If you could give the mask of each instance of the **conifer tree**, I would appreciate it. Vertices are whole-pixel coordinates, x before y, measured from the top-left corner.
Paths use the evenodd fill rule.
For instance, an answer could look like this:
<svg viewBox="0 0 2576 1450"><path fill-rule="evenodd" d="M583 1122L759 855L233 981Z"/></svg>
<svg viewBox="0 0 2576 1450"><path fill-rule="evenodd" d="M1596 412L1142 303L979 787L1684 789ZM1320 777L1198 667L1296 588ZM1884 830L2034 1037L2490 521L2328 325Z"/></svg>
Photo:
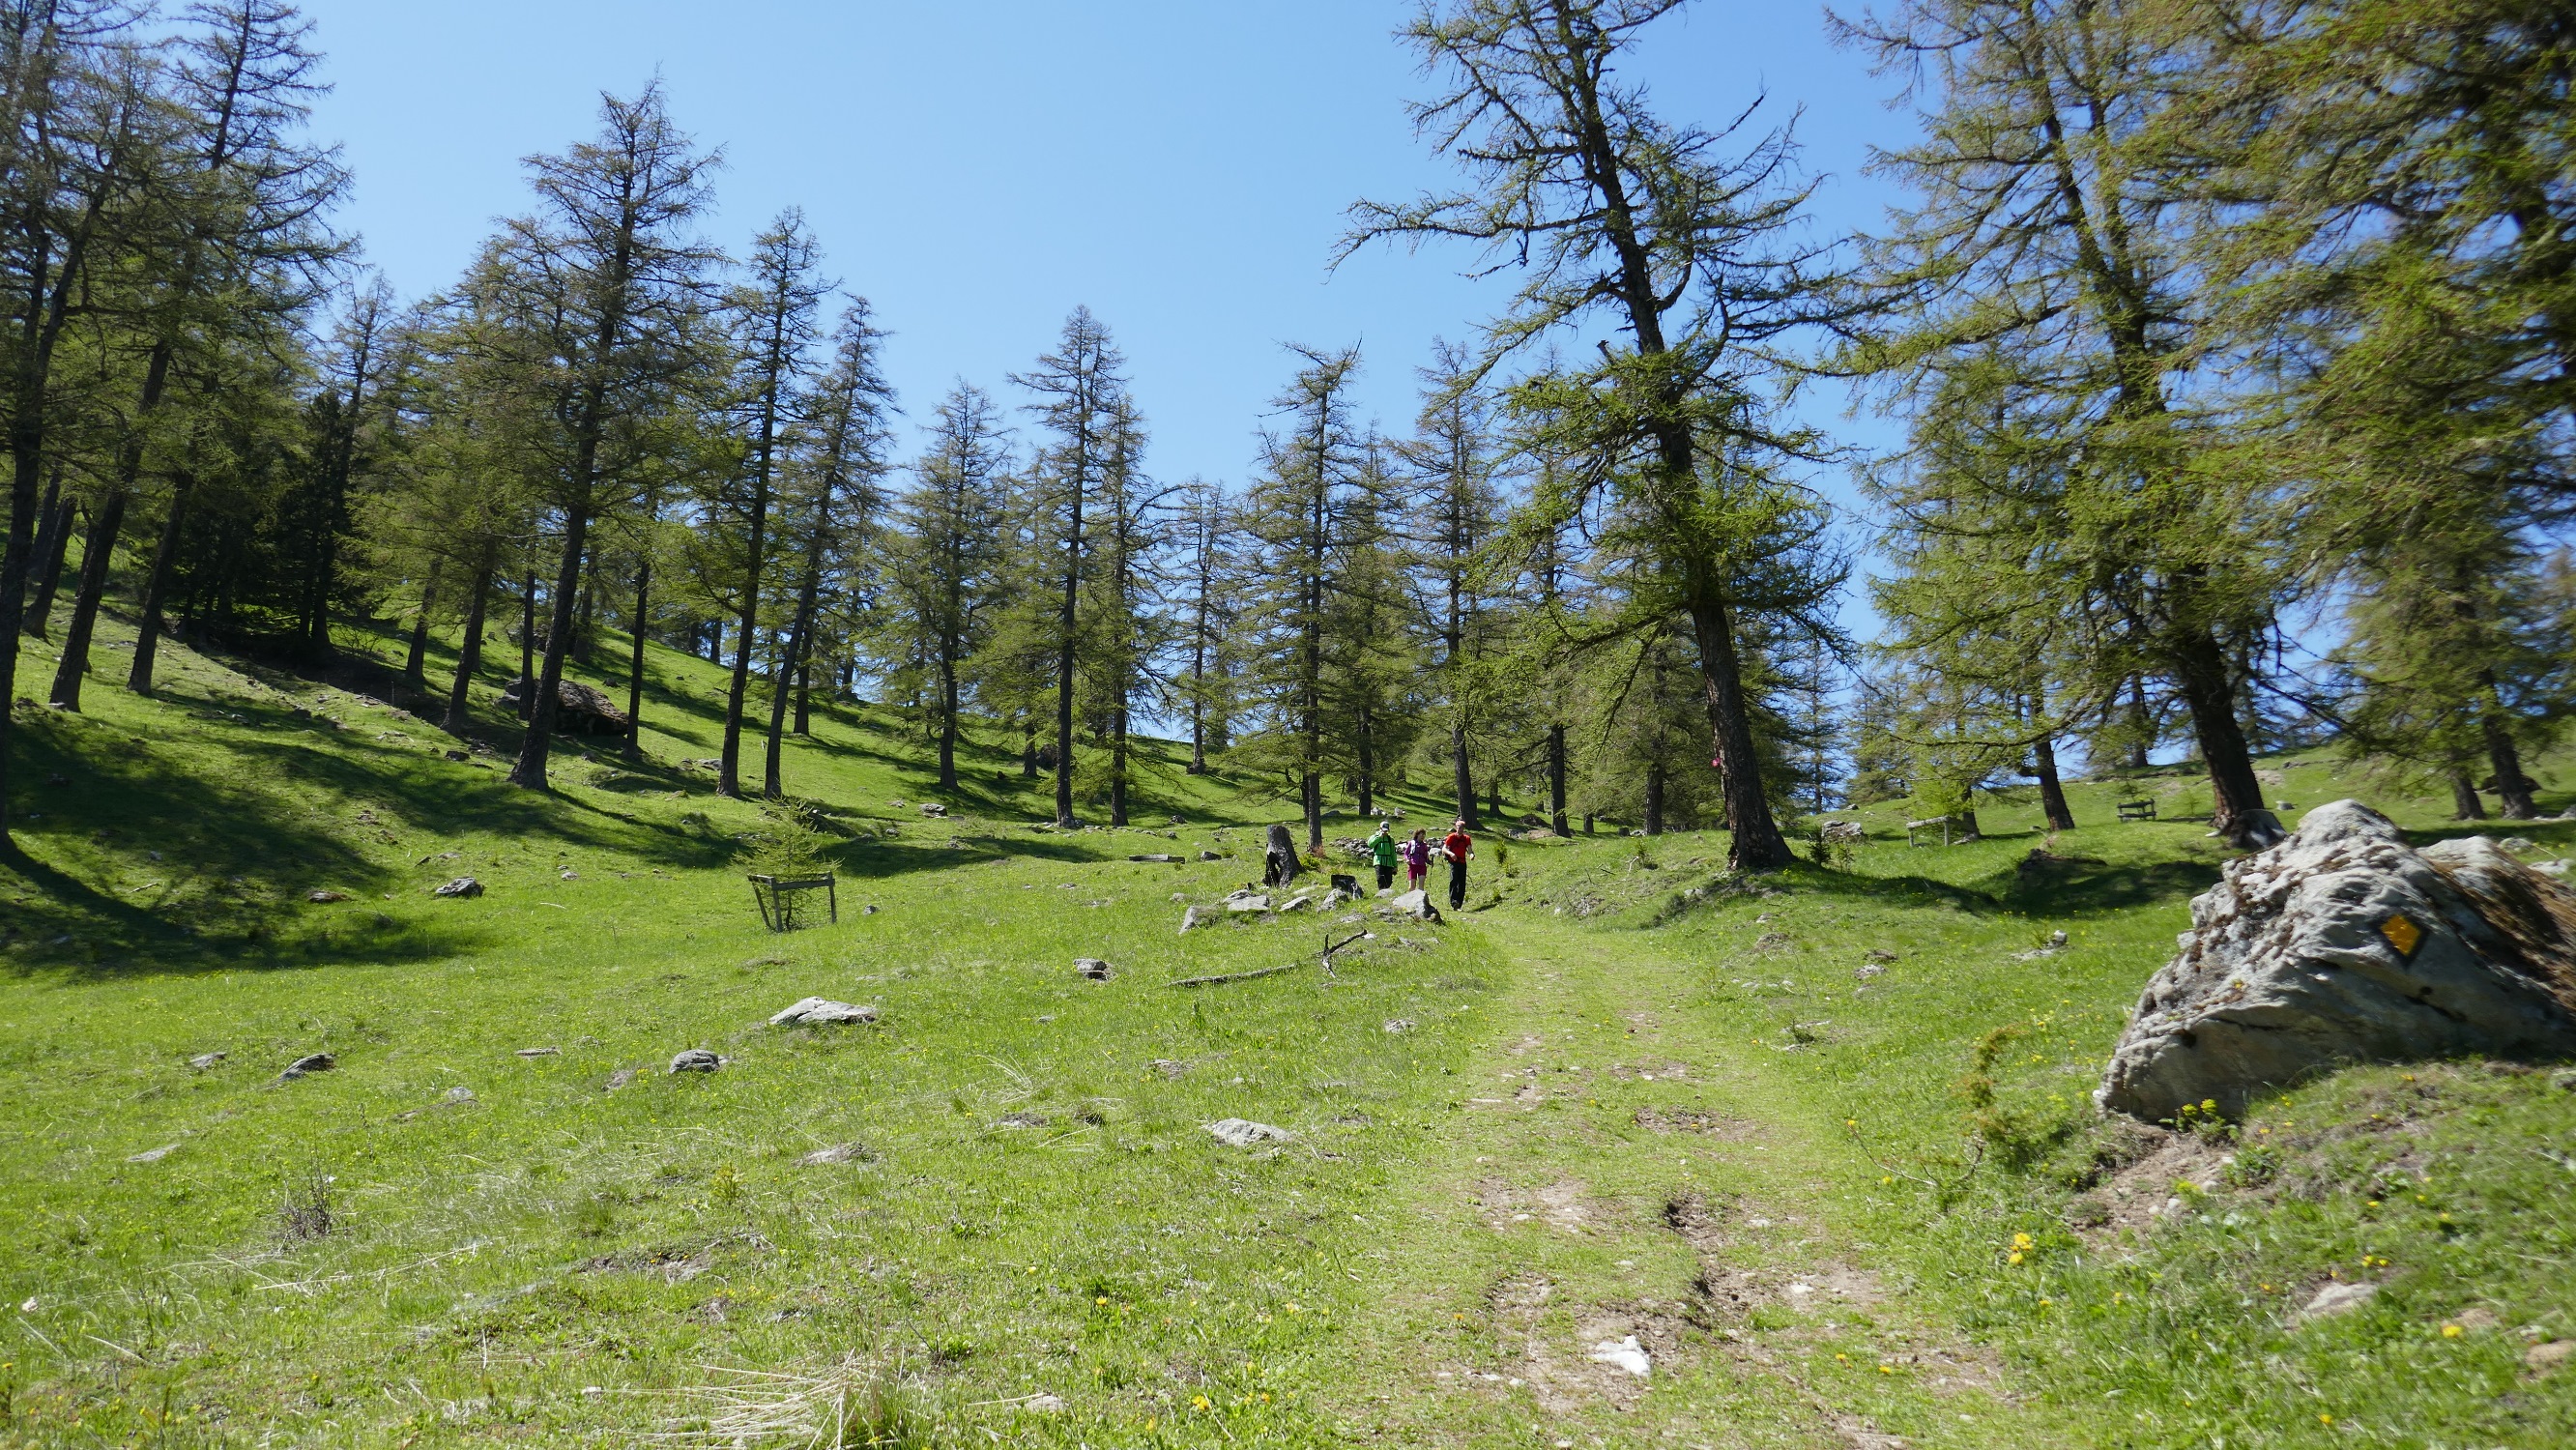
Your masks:
<svg viewBox="0 0 2576 1450"><path fill-rule="evenodd" d="M670 121L657 83L631 100L602 96L600 137L561 154L530 159L537 210L507 224L492 263L506 320L477 337L496 350L511 385L531 393L550 426L533 438L535 491L559 520L560 549L541 669L523 688L532 705L521 749L509 779L522 787L543 790L562 670L573 632L580 575L594 518L628 501L641 472L617 445L632 437L618 425L666 406L673 384L691 368L685 339L713 253L686 230L707 203L706 176L711 164ZM728 723L739 725L739 687Z"/></svg>
<svg viewBox="0 0 2576 1450"><path fill-rule="evenodd" d="M901 530L893 543L887 582L894 605L886 632L900 641L899 659L924 659L936 676L936 730L939 783L947 791L959 786L955 759L970 665L992 630L992 611L1002 597L1007 550L1004 498L1012 456L991 397L961 380L937 408L928 446L913 467L914 482L894 504Z"/></svg>
<svg viewBox="0 0 2576 1450"><path fill-rule="evenodd" d="M1360 203L1344 251L1378 239L1456 238L1478 244L1498 266L1526 269L1514 307L1487 332L1484 362L1606 314L1625 341L1603 340L1598 368L1551 367L1514 392L1514 407L1557 452L1581 466L1532 503L1567 517L1598 492L1616 493L1639 521L1691 631L1732 833L1728 858L1738 869L1773 870L1789 862L1760 771L1739 614L1722 557L1760 539L1720 482L1731 472L1768 469L1818 452L1813 436L1777 421L1765 401L1781 378L1787 340L1837 311L1812 276L1814 255L1787 238L1804 202L1786 130L1754 131L1750 109L1720 134L1659 119L1643 89L1614 72L1647 25L1679 8L1681 0L1463 0L1426 9L1404 32L1446 87L1413 110L1418 129L1473 177L1468 189L1400 205Z"/></svg>
<svg viewBox="0 0 2576 1450"><path fill-rule="evenodd" d="M1032 561L1054 607L1052 626L1056 822L1059 826L1074 826L1075 732L1083 582L1094 544L1087 508L1099 497L1118 453L1118 419L1126 397L1125 361L1102 324L1085 308L1077 308L1066 322L1056 351L1042 356L1031 372L1013 375L1012 382L1039 397L1031 407L1045 434L1030 469Z"/></svg>

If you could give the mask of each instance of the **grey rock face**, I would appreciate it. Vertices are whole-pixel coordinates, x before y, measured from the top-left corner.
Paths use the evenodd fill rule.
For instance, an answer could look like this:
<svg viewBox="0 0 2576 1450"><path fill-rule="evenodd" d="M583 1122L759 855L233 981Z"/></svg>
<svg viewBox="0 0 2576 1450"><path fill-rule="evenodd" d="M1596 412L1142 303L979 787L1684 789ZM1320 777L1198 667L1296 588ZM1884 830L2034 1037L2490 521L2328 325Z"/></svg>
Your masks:
<svg viewBox="0 0 2576 1450"><path fill-rule="evenodd" d="M806 997L774 1015L769 1021L771 1026L797 1026L844 1025L874 1023L878 1017L878 1011L873 1005L839 1002L819 997Z"/></svg>
<svg viewBox="0 0 2576 1450"><path fill-rule="evenodd" d="M1267 1141L1286 1142L1295 1136L1286 1130L1274 1126L1237 1118L1227 1118L1205 1126L1206 1130L1222 1144L1232 1147L1248 1147Z"/></svg>
<svg viewBox="0 0 2576 1450"><path fill-rule="evenodd" d="M1411 916L1421 920L1441 921L1441 915L1424 890L1411 890L1392 897L1385 909L1398 914Z"/></svg>
<svg viewBox="0 0 2576 1450"><path fill-rule="evenodd" d="M2171 1120L2184 1105L2215 1101L2226 1115L2242 1114L2252 1094L2355 1062L2416 1060L2462 1054L2545 1060L2576 1056L2576 891L2524 866L2484 837L2445 842L2417 852L2386 818L2355 801L2341 801L2311 811L2294 836L2228 866L2221 884L2193 901L2193 930L2181 936L2179 954L2150 980L2095 1096L2100 1107L2150 1120Z"/></svg>
<svg viewBox="0 0 2576 1450"><path fill-rule="evenodd" d="M1074 963L1075 969L1080 976L1093 981L1107 981L1112 975L1112 965L1105 960L1093 958L1077 958Z"/></svg>
<svg viewBox="0 0 2576 1450"><path fill-rule="evenodd" d="M440 897L459 898L474 898L484 894L484 886L473 877L458 877L432 889L430 894Z"/></svg>
<svg viewBox="0 0 2576 1450"><path fill-rule="evenodd" d="M1222 915L1211 908L1192 906L1185 909L1179 930L1185 933L1195 928L1212 925Z"/></svg>
<svg viewBox="0 0 2576 1450"><path fill-rule="evenodd" d="M668 1066L668 1072L674 1075L685 1072L715 1072L722 1064L722 1059L714 1052L704 1049L689 1049L676 1054Z"/></svg>
<svg viewBox="0 0 2576 1450"><path fill-rule="evenodd" d="M314 1073L335 1070L337 1061L333 1054L325 1052L307 1055L292 1062L281 1072L281 1079L295 1079Z"/></svg>

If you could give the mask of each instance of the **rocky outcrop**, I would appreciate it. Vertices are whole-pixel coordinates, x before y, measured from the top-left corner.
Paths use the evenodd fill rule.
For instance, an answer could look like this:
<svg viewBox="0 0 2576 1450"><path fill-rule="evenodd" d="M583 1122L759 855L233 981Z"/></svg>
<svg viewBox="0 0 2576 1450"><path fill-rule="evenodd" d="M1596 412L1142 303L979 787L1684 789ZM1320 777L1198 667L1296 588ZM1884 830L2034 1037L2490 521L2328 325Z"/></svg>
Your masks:
<svg viewBox="0 0 2576 1450"><path fill-rule="evenodd" d="M2576 890L2526 867L2482 836L2414 850L2389 820L2356 801L2340 801L2311 811L2294 835L2265 851L2229 864L2220 884L2192 902L2193 924L2174 959L2150 980L2095 1097L2101 1107L2151 1121L2173 1120L2185 1106L2215 1102L2222 1113L2239 1116L2257 1090L2291 1084L2348 1063L2482 1055L2534 1061L2576 1056Z"/></svg>

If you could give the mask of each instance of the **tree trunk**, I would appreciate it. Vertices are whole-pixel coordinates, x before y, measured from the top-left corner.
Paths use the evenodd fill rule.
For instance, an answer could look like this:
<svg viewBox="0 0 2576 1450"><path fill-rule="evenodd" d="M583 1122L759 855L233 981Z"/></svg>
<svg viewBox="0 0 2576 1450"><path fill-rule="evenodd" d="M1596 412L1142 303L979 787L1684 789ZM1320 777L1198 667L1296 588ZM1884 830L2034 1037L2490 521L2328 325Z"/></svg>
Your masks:
<svg viewBox="0 0 2576 1450"><path fill-rule="evenodd" d="M1468 829L1472 831L1481 827L1463 721L1456 712L1457 708L1453 701L1450 735L1450 751L1452 758L1453 788L1457 817L1464 820Z"/></svg>
<svg viewBox="0 0 2576 1450"><path fill-rule="evenodd" d="M462 737L470 724L470 684L480 665L487 599L493 583L493 570L487 566L476 570L470 590L454 680L451 688L443 729L451 735Z"/></svg>
<svg viewBox="0 0 2576 1450"><path fill-rule="evenodd" d="M2494 703L2495 689L2490 672L2483 681L2487 691L2489 708L2481 711L2481 731L2494 777L2493 789L2499 798L2498 817L2510 820L2533 820L2539 815L2533 795L2537 783L2525 775L2520 766L2519 751L2509 732L2497 717Z"/></svg>
<svg viewBox="0 0 2576 1450"><path fill-rule="evenodd" d="M58 467L48 481L39 514L40 520L33 547L34 591L27 610L22 632L29 638L43 639L48 636L50 611L67 550L75 500L61 493Z"/></svg>
<svg viewBox="0 0 2576 1450"><path fill-rule="evenodd" d="M597 584L597 549L595 543L590 550L592 557L582 570L577 613L578 620L573 637L574 657L586 667L595 666L595 640Z"/></svg>
<svg viewBox="0 0 2576 1450"><path fill-rule="evenodd" d="M2134 732L2128 762L2131 769L2142 772L2150 769L2154 731L2143 676L2132 676L2130 680L2131 709Z"/></svg>
<svg viewBox="0 0 2576 1450"><path fill-rule="evenodd" d="M1566 728L1561 722L1551 725L1548 740L1548 788L1551 816L1551 828L1556 835L1563 837L1569 835L1566 799Z"/></svg>
<svg viewBox="0 0 2576 1450"><path fill-rule="evenodd" d="M2173 653L2177 685L2192 719L2196 740L2208 770L2213 794L2213 829L2239 850L2259 850L2279 841L2285 834L2276 816L2266 806L2235 709L2236 697L2223 652L2207 631L2194 631L2182 638Z"/></svg>
<svg viewBox="0 0 2576 1450"><path fill-rule="evenodd" d="M631 635L628 714L629 723L625 744L625 756L631 761L641 761L641 705L647 637L650 572L650 561L648 557L639 562L635 580Z"/></svg>
<svg viewBox="0 0 2576 1450"><path fill-rule="evenodd" d="M415 625L409 642L404 673L406 682L416 690L425 688L424 670L431 611L433 606L436 583L436 571L434 565L423 583Z"/></svg>
<svg viewBox="0 0 2576 1450"><path fill-rule="evenodd" d="M518 711L520 719L524 722L532 721L534 708L533 691L536 576L531 568L523 574L522 600L520 680L527 683L522 686Z"/></svg>
<svg viewBox="0 0 2576 1450"><path fill-rule="evenodd" d="M1060 827L1073 827L1073 747L1074 685L1078 591L1083 540L1082 527L1083 491L1086 481L1083 470L1077 467L1073 478L1067 546L1067 561L1060 608L1057 683L1057 751L1055 791L1056 824Z"/></svg>
<svg viewBox="0 0 2576 1450"><path fill-rule="evenodd" d="M588 508L576 504L566 510L564 552L551 598L548 637L539 678L534 687L535 700L518 759L507 779L524 789L547 789L551 732L558 705L557 695L574 621L574 609L589 521Z"/></svg>
<svg viewBox="0 0 2576 1450"><path fill-rule="evenodd" d="M955 763L955 752L958 735L957 714L959 706L959 691L953 650L944 647L940 652L941 722L938 744L939 783L943 790L955 791L959 785Z"/></svg>
<svg viewBox="0 0 2576 1450"><path fill-rule="evenodd" d="M130 691L145 696L152 694L158 640L161 632L161 613L183 531L194 480L189 474L175 477L172 498L143 593L128 683Z"/></svg>
<svg viewBox="0 0 2576 1450"><path fill-rule="evenodd" d="M1499 827L1505 819L1505 813L1500 788L1500 775L1489 779L1488 786L1489 811L1494 823Z"/></svg>
<svg viewBox="0 0 2576 1450"><path fill-rule="evenodd" d="M2043 736L2033 744L2034 763L2044 815L2051 830L2063 831L2075 829L2075 823L2062 787L2053 739Z"/></svg>
<svg viewBox="0 0 2576 1450"><path fill-rule="evenodd" d="M1112 750L1110 811L1112 826L1125 826L1128 820L1129 711L1124 699L1113 709L1112 728Z"/></svg>
<svg viewBox="0 0 2576 1450"><path fill-rule="evenodd" d="M93 517L72 610L49 700L64 709L78 710L96 617L101 605L116 539L127 503L124 492L112 492Z"/></svg>
<svg viewBox="0 0 2576 1450"><path fill-rule="evenodd" d="M1644 785L1643 808L1643 828L1648 837L1663 835L1667 773L1666 767L1660 759L1649 763Z"/></svg>
<svg viewBox="0 0 2576 1450"><path fill-rule="evenodd" d="M1784 868L1791 860L1790 848L1777 827L1762 787L1743 689L1731 611L1706 581L1694 581L1689 609L1699 650L1705 697L1720 766L1723 807L1730 838L1728 864L1736 871L1769 871Z"/></svg>
<svg viewBox="0 0 2576 1450"><path fill-rule="evenodd" d="M2483 804L2472 777L2467 771L2455 768L2446 772L2454 799L2454 819L2462 821L2478 820L2484 817Z"/></svg>

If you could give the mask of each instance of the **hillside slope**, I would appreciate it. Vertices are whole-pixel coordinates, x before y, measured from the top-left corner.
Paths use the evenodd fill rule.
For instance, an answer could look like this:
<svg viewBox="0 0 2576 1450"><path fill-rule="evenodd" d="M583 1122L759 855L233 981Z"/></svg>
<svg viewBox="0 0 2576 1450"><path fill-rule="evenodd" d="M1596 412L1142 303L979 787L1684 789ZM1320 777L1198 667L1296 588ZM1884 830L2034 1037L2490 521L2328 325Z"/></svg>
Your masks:
<svg viewBox="0 0 2576 1450"><path fill-rule="evenodd" d="M2576 1441L2576 1290L2567 1272L2576 1099L2553 1075L2456 1064L2351 1071L2267 1103L2235 1140L2131 1134L2093 1122L2085 1098L2127 1008L2221 858L2192 822L2116 823L2111 805L2143 790L2187 811L2188 778L2079 785L2067 866L2026 873L2036 808L2008 797L1984 808L1981 843L1909 849L1902 802L1860 813L1873 833L1849 861L1747 884L1721 878L1722 835L1485 843L1470 910L1441 927L1303 919L1176 933L1180 912L1258 874L1251 826L1285 812L1245 783L1156 765L1135 830L1055 833L1007 742L980 741L963 791L940 797L895 711L828 710L787 754L789 789L822 807L841 884L839 923L781 937L763 931L734 856L772 821L712 792L714 667L656 650L645 768L560 754L555 795L519 793L436 731L337 686L181 651L158 701L94 681L81 716L24 708L28 825L5 891L8 977L0 987L0 1283L15 1338L0 1359L0 1440L26 1444L811 1443L1666 1445L1828 1446L2562 1444ZM2318 759L2266 763L2300 806L2360 791L2423 833L2457 830ZM774 1030L768 1015L808 994L876 1005L875 1026ZM2353 1312L2308 1321L2299 1309L2336 1279L2379 1286ZM1202 1126L1232 1116L1281 1127L1288 1140L1226 1148ZM662 1070L697 1046L730 1059L706 1076ZM1379 934L1320 969L1318 948L1365 925ZM1285 966L1294 970L1194 990L1164 982ZM286 1063L327 1050L334 1069L282 1080ZM2576 822L2519 831L2555 853ZM426 894L470 873L480 898Z"/></svg>

